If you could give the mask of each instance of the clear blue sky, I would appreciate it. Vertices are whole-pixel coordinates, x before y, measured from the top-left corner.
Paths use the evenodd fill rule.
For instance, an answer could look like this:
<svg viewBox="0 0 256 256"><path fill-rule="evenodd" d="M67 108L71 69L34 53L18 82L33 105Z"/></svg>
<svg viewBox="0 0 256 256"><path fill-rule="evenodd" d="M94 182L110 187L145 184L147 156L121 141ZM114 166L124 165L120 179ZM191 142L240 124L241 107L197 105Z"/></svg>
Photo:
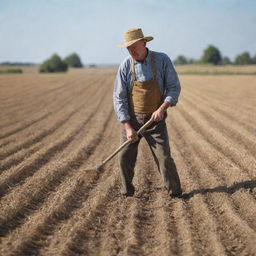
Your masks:
<svg viewBox="0 0 256 256"><path fill-rule="evenodd" d="M224 56L228 56L232 59L238 54L248 50L251 55L256 55L256 0L119 0L0 0L0 62L7 61L26 61L40 63L54 53L58 54L62 57L76 51L80 56L84 64L92 63L101 64L118 64L128 54L126 49L119 50L116 45L123 42L123 32L129 28L141 27L146 35L151 35L155 38L147 45L150 49L167 53L173 59L182 54L188 57L199 58L206 47L210 44L217 46Z"/></svg>

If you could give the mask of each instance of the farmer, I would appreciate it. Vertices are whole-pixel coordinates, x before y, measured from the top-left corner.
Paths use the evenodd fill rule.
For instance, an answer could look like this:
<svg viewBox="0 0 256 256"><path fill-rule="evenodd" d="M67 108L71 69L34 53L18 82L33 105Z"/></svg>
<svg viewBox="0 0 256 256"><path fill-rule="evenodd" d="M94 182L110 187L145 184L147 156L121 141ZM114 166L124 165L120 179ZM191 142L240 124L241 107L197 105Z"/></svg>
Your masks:
<svg viewBox="0 0 256 256"><path fill-rule="evenodd" d="M135 189L132 183L134 175L134 169L137 156L139 142L142 136L145 138L150 148L159 171L162 177L163 183L170 196L175 197L180 197L182 193L180 181L175 164L171 156L169 142L168 134L165 121L167 115L166 111L168 107L174 107L177 103L181 88L178 77L170 59L166 54L149 50L146 46L147 42L154 39L150 36L144 37L142 30L140 28L130 29L124 33L124 43L117 46L120 48L127 48L130 55L123 61L119 67L116 77L113 96L114 107L118 120L122 123L121 144L128 139L133 142L123 149L119 156L119 163L121 178L121 194L125 196L133 196ZM153 122L142 135L138 135L137 132L141 126L147 122L152 117Z"/></svg>

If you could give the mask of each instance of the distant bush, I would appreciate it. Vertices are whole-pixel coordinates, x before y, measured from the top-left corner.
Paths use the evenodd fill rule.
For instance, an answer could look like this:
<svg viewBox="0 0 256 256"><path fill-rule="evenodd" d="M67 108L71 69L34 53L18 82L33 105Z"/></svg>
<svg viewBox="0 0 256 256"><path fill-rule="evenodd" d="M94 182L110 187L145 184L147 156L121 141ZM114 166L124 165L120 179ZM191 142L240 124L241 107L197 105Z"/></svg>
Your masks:
<svg viewBox="0 0 256 256"><path fill-rule="evenodd" d="M37 65L37 64L29 62L12 62L6 61L8 62L4 62L0 63L1 65L10 66L33 66Z"/></svg>
<svg viewBox="0 0 256 256"><path fill-rule="evenodd" d="M23 70L21 69L6 69L4 70L0 70L0 74L17 73L23 73Z"/></svg>
<svg viewBox="0 0 256 256"><path fill-rule="evenodd" d="M234 64L239 65L244 65L253 64L253 59L251 58L249 53L247 52L246 52L242 53L243 54L237 56L235 59Z"/></svg>
<svg viewBox="0 0 256 256"><path fill-rule="evenodd" d="M195 64L204 64L200 61L202 60L198 60L193 58L187 58L183 55L179 55L174 61L175 66L176 65L180 65Z"/></svg>
<svg viewBox="0 0 256 256"><path fill-rule="evenodd" d="M82 64L80 58L76 53L72 53L74 54L71 54L64 59L64 62L70 67L74 67L79 68L84 66Z"/></svg>
<svg viewBox="0 0 256 256"><path fill-rule="evenodd" d="M227 65L232 64L231 60L227 57L223 57L221 65L222 64L223 65Z"/></svg>
<svg viewBox="0 0 256 256"><path fill-rule="evenodd" d="M193 58L189 58L191 59L188 59L188 64L198 64L199 61Z"/></svg>
<svg viewBox="0 0 256 256"><path fill-rule="evenodd" d="M256 64L256 53L253 58L252 56L252 63L255 64Z"/></svg>
<svg viewBox="0 0 256 256"><path fill-rule="evenodd" d="M201 59L202 63L210 63L216 65L220 64L222 63L222 59L221 54L218 48L212 45L209 45L208 48L205 49L203 55Z"/></svg>
<svg viewBox="0 0 256 256"><path fill-rule="evenodd" d="M178 74L185 75L256 75L256 72L243 72L237 71L239 72L227 71L205 71L195 70L193 71L194 70L190 71L178 72Z"/></svg>
<svg viewBox="0 0 256 256"><path fill-rule="evenodd" d="M174 64L177 65L183 65L188 64L188 61L185 56L181 55L180 55L174 60Z"/></svg>
<svg viewBox="0 0 256 256"><path fill-rule="evenodd" d="M98 66L95 64L89 64L88 67L90 68L94 68Z"/></svg>
<svg viewBox="0 0 256 256"><path fill-rule="evenodd" d="M55 54L41 64L40 67L39 71L42 73L62 72L66 72L68 68L68 65L63 61L61 59L57 54Z"/></svg>

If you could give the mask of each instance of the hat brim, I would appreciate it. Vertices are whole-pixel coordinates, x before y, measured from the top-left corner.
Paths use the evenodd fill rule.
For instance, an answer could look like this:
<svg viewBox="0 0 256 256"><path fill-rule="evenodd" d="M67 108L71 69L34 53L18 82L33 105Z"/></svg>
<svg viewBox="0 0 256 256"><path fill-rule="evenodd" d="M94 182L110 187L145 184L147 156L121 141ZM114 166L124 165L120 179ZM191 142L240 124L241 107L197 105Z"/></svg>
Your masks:
<svg viewBox="0 0 256 256"><path fill-rule="evenodd" d="M138 41L142 40L146 40L148 42L154 39L153 38L152 36L148 36L146 37L145 37L134 40L129 41L119 45L116 46L119 48L128 48L126 47L130 46Z"/></svg>

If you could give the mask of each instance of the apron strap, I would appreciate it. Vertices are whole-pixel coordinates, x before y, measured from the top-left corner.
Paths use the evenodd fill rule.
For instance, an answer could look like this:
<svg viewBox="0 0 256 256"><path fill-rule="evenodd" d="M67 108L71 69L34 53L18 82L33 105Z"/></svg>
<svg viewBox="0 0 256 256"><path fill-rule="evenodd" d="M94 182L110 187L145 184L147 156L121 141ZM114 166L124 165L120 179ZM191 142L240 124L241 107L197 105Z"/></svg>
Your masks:
<svg viewBox="0 0 256 256"><path fill-rule="evenodd" d="M136 77L134 63L134 59L132 58L131 57L132 61L131 65L132 77L132 81L136 81Z"/></svg>
<svg viewBox="0 0 256 256"><path fill-rule="evenodd" d="M150 55L151 59L151 66L153 74L153 77L156 78L156 71L155 58L154 54L151 52L151 57Z"/></svg>

